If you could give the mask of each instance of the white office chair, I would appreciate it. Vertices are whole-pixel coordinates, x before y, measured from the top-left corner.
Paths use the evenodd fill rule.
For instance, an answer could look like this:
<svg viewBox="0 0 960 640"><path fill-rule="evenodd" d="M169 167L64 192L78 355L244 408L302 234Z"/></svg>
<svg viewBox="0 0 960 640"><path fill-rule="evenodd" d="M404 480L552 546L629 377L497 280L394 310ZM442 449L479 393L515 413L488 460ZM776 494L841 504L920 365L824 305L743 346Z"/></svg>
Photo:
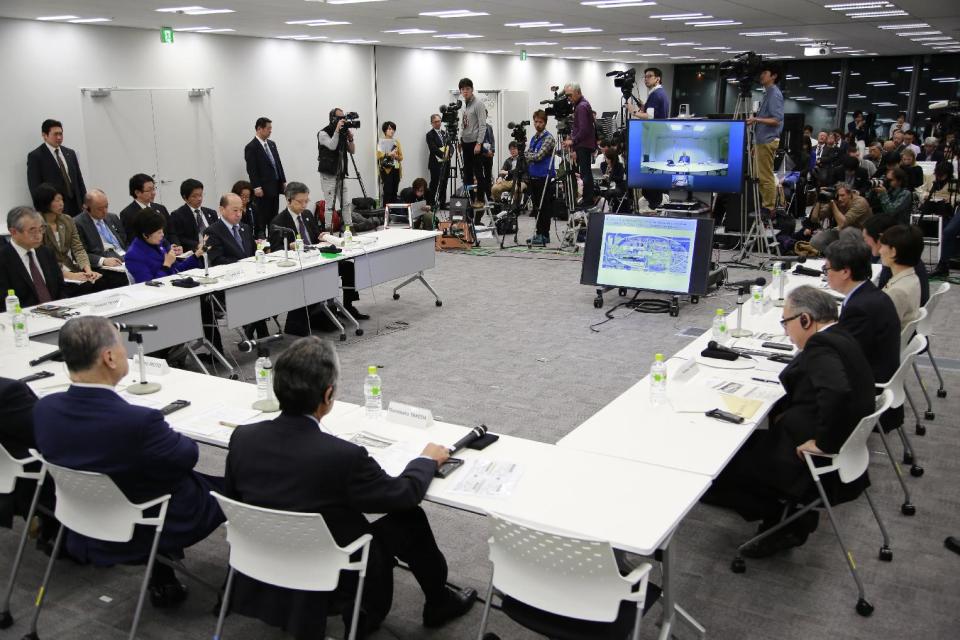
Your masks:
<svg viewBox="0 0 960 640"><path fill-rule="evenodd" d="M544 531L497 514L489 514L493 530L489 540L490 556L494 568L489 585L477 640L492 640L498 636L485 633L494 591L502 600L502 610L516 622L534 631L556 639L626 637L638 640L642 616L656 598L647 603L650 563L643 563L625 576L620 574L610 542L573 537Z"/></svg>
<svg viewBox="0 0 960 640"><path fill-rule="evenodd" d="M853 556L844 542L830 503L819 479L826 474L836 472L841 482L850 483L861 477L869 465L869 451L867 447L867 440L878 420L879 416L892 405L894 393L886 389L876 400L874 412L863 417L836 454L814 454L804 451L804 458L820 497L771 528L754 537L741 545L731 567L735 573L743 573L746 569L743 558L739 554L745 547L771 535L799 518L812 509L822 505L826 510L838 542L843 552L845 560L858 588L858 601L855 610L862 616L870 616L875 608L865 599L864 586L857 572ZM893 557L888 533L866 487L863 491L884 539L878 556L881 561L891 562ZM814 456L829 459L831 464L817 467L813 461Z"/></svg>
<svg viewBox="0 0 960 640"><path fill-rule="evenodd" d="M36 488L30 506L26 515L24 528L20 538L3 599L0 614L0 629L10 628L14 621L9 608L13 588L20 566L24 549L27 541L31 522L36 512L41 489L46 473L46 468L41 459L32 455L21 459L15 458L0 444L0 494L11 494L18 479L32 480L36 481ZM27 467L35 462L40 462L40 469L36 471L28 471Z"/></svg>
<svg viewBox="0 0 960 640"><path fill-rule="evenodd" d="M247 505L214 492L210 492L220 505L227 519L227 538L230 548L228 577L217 624L214 640L220 640L230 597L235 571L267 584L290 589L321 592L332 591L337 587L341 571L358 571L359 577L348 639L355 640L371 539L371 534L364 534L345 547L338 547L321 514L280 511ZM358 551L362 554L359 560L353 562L350 557Z"/></svg>
<svg viewBox="0 0 960 640"><path fill-rule="evenodd" d="M910 399L905 387L905 378L917 355L922 352L926 344L926 338L920 335L915 335L901 353L901 361L899 367L890 380L885 383L877 383L876 388L893 393L891 407L896 408L902 406L905 399L910 403ZM904 515L913 516L916 511L912 501L899 464L893 456L882 428L876 429L879 435L903 490L905 499L901 509ZM897 430L904 444L904 464L911 464L911 475L918 477L923 475L923 468L918 465L911 445L902 424Z"/></svg>
<svg viewBox="0 0 960 640"><path fill-rule="evenodd" d="M75 470L45 462L46 468L54 480L56 491L56 504L54 515L61 524L44 575L36 600L29 634L25 637L36 638L38 621L43 603L48 593L48 585L54 564L58 556L66 529L87 537L108 542L127 542L132 539L136 525L155 527L155 533L146 565L132 624L128 636L129 640L135 639L171 494L167 494L143 503L135 504L128 500L109 476L100 473ZM153 508L159 509L156 516L146 516L145 512ZM38 452L31 450L31 455L40 461L44 460Z"/></svg>
<svg viewBox="0 0 960 640"><path fill-rule="evenodd" d="M918 329L921 323L926 321L928 316L928 312L926 308L920 308L917 317L902 328L900 340L901 346L901 362L903 359L903 355L908 349L912 338L918 333ZM904 394L913 414L915 418L915 434L923 436L926 432L926 428L920 418L919 412L908 390L905 387ZM905 451L904 458L904 464L913 464L913 449L904 431L901 429L901 438L904 442ZM921 383L921 388L926 397L926 391ZM929 407L929 398L927 398L928 402ZM914 475L922 475L922 473ZM895 407L900 406L895 404Z"/></svg>
<svg viewBox="0 0 960 640"><path fill-rule="evenodd" d="M937 398L946 398L946 391L944 387L943 379L931 350L930 340L934 315L937 309L942 296L950 290L950 283L943 282L935 288L931 288L929 299L922 309L923 312L917 323L916 332L927 338L927 355L937 376L939 384L937 391ZM935 416L930 396L921 377L915 360L912 367L927 403L927 408L924 414L925 420L934 420ZM919 425L916 432L919 435L925 435L926 427Z"/></svg>

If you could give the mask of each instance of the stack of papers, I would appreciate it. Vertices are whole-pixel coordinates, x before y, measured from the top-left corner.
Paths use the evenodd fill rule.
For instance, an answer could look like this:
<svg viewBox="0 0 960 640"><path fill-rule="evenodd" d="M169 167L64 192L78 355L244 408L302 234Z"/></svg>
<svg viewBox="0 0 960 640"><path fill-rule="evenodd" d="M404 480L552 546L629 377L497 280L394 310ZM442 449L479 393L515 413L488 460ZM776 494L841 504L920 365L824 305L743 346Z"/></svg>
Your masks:
<svg viewBox="0 0 960 640"><path fill-rule="evenodd" d="M228 442L236 426L256 421L262 412L254 409L242 407L232 407L219 404L202 410L190 412L188 408L171 414L169 421L176 430L190 435L194 435L202 439L222 443Z"/></svg>
<svg viewBox="0 0 960 640"><path fill-rule="evenodd" d="M454 493L493 498L505 498L513 494L522 474L522 467L517 463L501 460L497 461L479 458L471 461L455 472L450 478L456 482L450 491Z"/></svg>

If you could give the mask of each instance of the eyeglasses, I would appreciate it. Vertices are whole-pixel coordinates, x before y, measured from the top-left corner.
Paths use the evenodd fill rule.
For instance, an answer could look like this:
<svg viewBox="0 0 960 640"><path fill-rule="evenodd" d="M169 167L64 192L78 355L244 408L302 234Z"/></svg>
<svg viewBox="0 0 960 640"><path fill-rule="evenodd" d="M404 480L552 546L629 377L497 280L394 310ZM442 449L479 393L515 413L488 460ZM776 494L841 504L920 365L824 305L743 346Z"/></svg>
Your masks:
<svg viewBox="0 0 960 640"><path fill-rule="evenodd" d="M779 321L781 327L785 329L786 326L789 322L798 318L803 314L799 313L789 317L784 318Z"/></svg>

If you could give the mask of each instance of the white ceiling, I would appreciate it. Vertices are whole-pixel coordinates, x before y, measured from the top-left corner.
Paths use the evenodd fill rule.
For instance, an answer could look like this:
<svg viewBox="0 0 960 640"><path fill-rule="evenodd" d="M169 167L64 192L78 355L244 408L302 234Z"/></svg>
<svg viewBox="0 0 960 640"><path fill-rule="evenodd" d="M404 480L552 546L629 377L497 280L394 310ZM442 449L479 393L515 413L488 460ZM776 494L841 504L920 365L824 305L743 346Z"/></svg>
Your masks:
<svg viewBox="0 0 960 640"><path fill-rule="evenodd" d="M112 18L98 27L120 26L157 30L161 27L234 29L224 34L275 38L301 35L326 38L322 42L353 39L374 40L383 45L418 48L445 46L462 47L464 51L500 50L518 55L524 48L529 54L644 63L680 63L731 58L730 50L751 50L771 56L802 57L802 42L776 42L772 38L809 38L869 54L898 55L940 53L934 45L960 41L960 4L953 0L889 0L908 16L852 19L823 5L857 0L661 0L650 6L601 9L583 5L580 0L388 0L350 4L329 4L319 0L201 0L206 8L233 9L235 13L195 16L156 12L157 8L185 6L186 2L154 0L2 0L0 16L32 20L42 16L73 15L83 18ZM740 21L741 25L694 27L683 20L667 21L650 18L651 14L706 13L715 19ZM591 27L602 31L583 34L562 34L543 28L505 27L506 23L546 20L562 24L564 28ZM917 36L952 39L913 41L910 36L897 36L897 30L880 30L879 25L928 23L930 27L913 30L942 32ZM420 12L454 9L480 10L490 15L448 19L418 16ZM289 25L285 22L308 19L345 21L351 24L330 26ZM435 34L401 35L384 31L411 28L434 30ZM484 37L466 39L447 39L433 36L465 33ZM743 32L778 31L784 35L748 37ZM660 37L662 41L627 42L623 37ZM519 42L554 42L550 45L523 45ZM716 49L703 50L696 47L727 47L727 51ZM570 49L566 47L599 47L595 49Z"/></svg>

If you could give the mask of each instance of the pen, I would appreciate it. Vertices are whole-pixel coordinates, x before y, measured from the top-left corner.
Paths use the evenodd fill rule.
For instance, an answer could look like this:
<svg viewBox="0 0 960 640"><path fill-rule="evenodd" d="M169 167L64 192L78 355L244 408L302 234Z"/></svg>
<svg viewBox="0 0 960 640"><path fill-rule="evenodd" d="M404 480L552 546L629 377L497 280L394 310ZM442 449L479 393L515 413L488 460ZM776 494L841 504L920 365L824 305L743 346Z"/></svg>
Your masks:
<svg viewBox="0 0 960 640"><path fill-rule="evenodd" d="M751 377L751 380L759 382L762 382L772 384L779 384L781 383L777 380L773 380L755 377Z"/></svg>
<svg viewBox="0 0 960 640"><path fill-rule="evenodd" d="M239 426L238 424L233 423L221 420L217 423L223 426L231 428L235 428Z"/></svg>

